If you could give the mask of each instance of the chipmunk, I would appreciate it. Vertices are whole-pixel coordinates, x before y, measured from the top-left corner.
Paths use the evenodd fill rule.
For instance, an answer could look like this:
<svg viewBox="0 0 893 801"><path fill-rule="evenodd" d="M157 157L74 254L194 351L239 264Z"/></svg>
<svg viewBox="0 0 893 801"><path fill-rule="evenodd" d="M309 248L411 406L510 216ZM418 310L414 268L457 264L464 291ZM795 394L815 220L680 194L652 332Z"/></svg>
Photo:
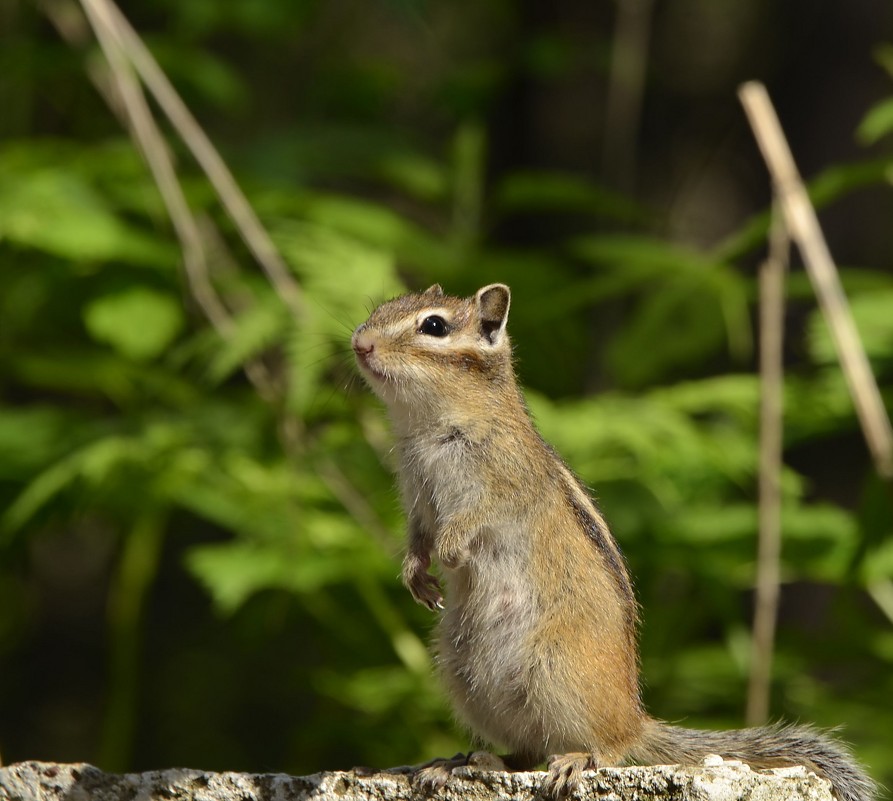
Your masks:
<svg viewBox="0 0 893 801"><path fill-rule="evenodd" d="M809 726L770 726L723 732L701 731L672 726L647 715L640 696L637 633L638 607L624 558L587 489L536 431L516 380L507 325L511 290L504 284L490 284L468 298L448 297L438 285L382 303L353 334L352 345L362 375L390 412L399 458L398 472L408 524L408 547L402 570L403 581L416 601L442 613L435 642L440 675L459 718L481 740L511 749L503 758L482 751L420 766L419 778L436 786L460 765L527 771L548 759L547 790L558 797L579 784L582 770L627 763L694 765L712 754L745 761L755 768L803 765L829 779L839 801L871 801L876 787L843 745ZM445 594L430 569L435 558L445 580Z"/></svg>

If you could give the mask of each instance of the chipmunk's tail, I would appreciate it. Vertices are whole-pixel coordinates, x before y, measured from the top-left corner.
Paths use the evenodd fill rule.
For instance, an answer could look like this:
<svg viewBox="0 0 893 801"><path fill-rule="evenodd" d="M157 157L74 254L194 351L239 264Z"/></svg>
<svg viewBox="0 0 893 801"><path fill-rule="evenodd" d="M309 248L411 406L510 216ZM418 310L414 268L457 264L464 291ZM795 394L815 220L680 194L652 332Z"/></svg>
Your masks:
<svg viewBox="0 0 893 801"><path fill-rule="evenodd" d="M649 720L641 739L630 755L633 760L647 764L697 764L706 756L712 754L745 762L757 769L802 765L830 781L835 795L840 801L873 801L877 792L877 786L842 743L809 726L791 725L777 725L726 731L712 731L688 729L669 725L660 721Z"/></svg>

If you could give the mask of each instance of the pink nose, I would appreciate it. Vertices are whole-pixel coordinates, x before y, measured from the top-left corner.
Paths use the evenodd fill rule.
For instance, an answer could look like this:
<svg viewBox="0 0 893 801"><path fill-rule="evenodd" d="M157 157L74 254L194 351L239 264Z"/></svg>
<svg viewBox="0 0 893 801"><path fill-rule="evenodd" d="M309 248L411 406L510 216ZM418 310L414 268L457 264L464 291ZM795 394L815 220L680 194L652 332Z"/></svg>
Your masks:
<svg viewBox="0 0 893 801"><path fill-rule="evenodd" d="M352 340L352 347L356 354L366 356L373 352L374 348L374 343L372 337L365 331L359 330L354 333Z"/></svg>

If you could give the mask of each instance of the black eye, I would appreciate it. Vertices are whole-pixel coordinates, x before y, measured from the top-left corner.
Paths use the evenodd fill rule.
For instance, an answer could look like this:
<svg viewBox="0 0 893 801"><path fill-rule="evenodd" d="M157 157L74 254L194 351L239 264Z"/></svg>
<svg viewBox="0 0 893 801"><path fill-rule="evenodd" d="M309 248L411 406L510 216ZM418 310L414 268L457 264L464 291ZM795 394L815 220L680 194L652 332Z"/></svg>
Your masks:
<svg viewBox="0 0 893 801"><path fill-rule="evenodd" d="M419 332L428 335L436 337L445 337L449 330L448 325L442 317L436 315L432 315L423 320L419 328Z"/></svg>

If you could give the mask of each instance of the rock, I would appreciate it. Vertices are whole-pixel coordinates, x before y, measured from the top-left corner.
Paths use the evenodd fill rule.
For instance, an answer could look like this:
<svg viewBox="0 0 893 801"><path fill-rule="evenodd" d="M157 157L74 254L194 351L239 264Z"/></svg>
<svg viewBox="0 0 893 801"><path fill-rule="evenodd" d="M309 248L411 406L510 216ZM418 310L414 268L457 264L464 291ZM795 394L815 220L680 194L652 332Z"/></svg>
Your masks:
<svg viewBox="0 0 893 801"><path fill-rule="evenodd" d="M306 801L419 801L428 797L442 801L531 801L544 798L540 791L544 772L504 773L459 769L442 789L430 794L423 793L406 774L360 770L325 772L299 777L277 774L215 773L192 769L171 769L129 774L108 774L88 764L69 764L22 762L0 769L0 801ZM587 772L582 786L568 799L598 798L607 801L648 801L655 798L676 801L833 801L829 783L802 767L757 771L744 764L711 757L700 767L667 766L610 768Z"/></svg>

